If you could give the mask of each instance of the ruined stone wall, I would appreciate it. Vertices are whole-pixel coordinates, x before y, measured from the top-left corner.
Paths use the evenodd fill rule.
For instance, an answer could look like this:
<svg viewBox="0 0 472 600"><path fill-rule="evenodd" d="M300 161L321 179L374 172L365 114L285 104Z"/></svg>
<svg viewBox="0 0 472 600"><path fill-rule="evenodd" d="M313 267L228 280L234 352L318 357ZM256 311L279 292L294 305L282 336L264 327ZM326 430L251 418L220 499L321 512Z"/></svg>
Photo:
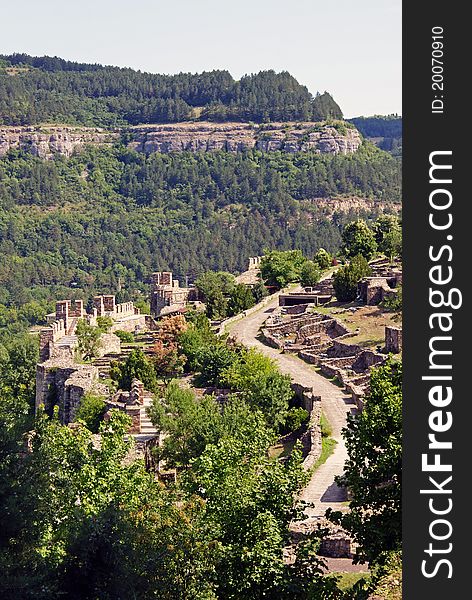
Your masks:
<svg viewBox="0 0 472 600"><path fill-rule="evenodd" d="M143 331L150 328L150 318L146 315L137 314L132 318L127 318L124 320L119 320L115 322L112 326L110 330L111 333L118 331L124 331L134 333L136 329Z"/></svg>
<svg viewBox="0 0 472 600"><path fill-rule="evenodd" d="M354 344L348 344L338 340L334 339L331 345L327 351L327 356L330 358L339 358L351 356L355 356L357 354L362 351L362 347L358 345Z"/></svg>
<svg viewBox="0 0 472 600"><path fill-rule="evenodd" d="M95 390L99 393L103 393L104 389L99 382L99 373L97 368L91 365L74 364L72 357L68 359L60 358L52 358L45 362L37 365L36 376L36 398L35 402L36 410L43 404L47 411L51 412L54 405L59 406L59 417L62 423L66 424L73 420L81 399L86 392Z"/></svg>
<svg viewBox="0 0 472 600"><path fill-rule="evenodd" d="M402 330L403 329L391 326L385 326L385 352L389 353L399 354L402 350Z"/></svg>
<svg viewBox="0 0 472 600"><path fill-rule="evenodd" d="M106 333L101 335L100 340L100 345L98 349L98 355L99 357L103 356L107 354L121 354L121 342L119 338L115 334L111 333Z"/></svg>
<svg viewBox="0 0 472 600"><path fill-rule="evenodd" d="M338 532L327 535L323 538L321 542L318 554L321 556L336 558L353 558L355 554L355 547L352 541L346 532Z"/></svg>
<svg viewBox="0 0 472 600"><path fill-rule="evenodd" d="M322 439L320 419L321 419L321 396L316 396L313 389L294 382L291 386L297 397L300 401L303 408L309 412L310 416L309 423L306 431L303 435L301 439L303 446L303 468L308 471L315 463L321 454L322 446Z"/></svg>
<svg viewBox="0 0 472 600"><path fill-rule="evenodd" d="M55 321L47 328L42 329L40 332L40 340L39 344L40 348L40 360L43 362L52 356L54 343L56 343L66 335L66 324L64 320L58 320L60 321Z"/></svg>

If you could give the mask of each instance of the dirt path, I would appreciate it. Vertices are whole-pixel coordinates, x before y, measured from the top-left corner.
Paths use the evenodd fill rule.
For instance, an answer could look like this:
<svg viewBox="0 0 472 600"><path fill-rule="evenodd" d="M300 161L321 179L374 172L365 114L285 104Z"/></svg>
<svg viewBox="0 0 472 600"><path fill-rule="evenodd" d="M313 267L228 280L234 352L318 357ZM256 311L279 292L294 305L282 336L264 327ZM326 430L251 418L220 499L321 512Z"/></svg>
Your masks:
<svg viewBox="0 0 472 600"><path fill-rule="evenodd" d="M307 521L324 516L326 509L330 507L334 510L345 510L346 492L337 486L334 481L335 476L342 474L344 463L347 457L346 447L341 435L341 429L345 426L348 413L355 411L355 405L350 397L346 396L343 390L316 372L314 368L294 355L285 354L260 342L257 338L261 326L274 310L278 303L278 296L264 307L234 323L228 327L229 333L245 345L249 347L256 347L266 355L276 360L282 372L290 375L294 381L304 386L313 387L316 395L321 396L322 408L332 428L332 436L337 442L334 452L323 465L318 468L302 493L301 499L313 504L313 507L306 509Z"/></svg>

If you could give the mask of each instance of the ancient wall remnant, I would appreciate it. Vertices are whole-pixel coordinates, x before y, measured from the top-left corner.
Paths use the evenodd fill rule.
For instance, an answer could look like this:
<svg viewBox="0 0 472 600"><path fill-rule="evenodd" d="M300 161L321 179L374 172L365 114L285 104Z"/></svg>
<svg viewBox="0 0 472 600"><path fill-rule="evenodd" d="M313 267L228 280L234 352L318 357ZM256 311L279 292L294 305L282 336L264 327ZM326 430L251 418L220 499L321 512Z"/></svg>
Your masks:
<svg viewBox="0 0 472 600"><path fill-rule="evenodd" d="M388 353L398 354L398 353L402 352L402 329L397 327L389 326L385 326L385 351Z"/></svg>
<svg viewBox="0 0 472 600"><path fill-rule="evenodd" d="M165 314L169 314L185 307L188 301L192 300L196 300L196 292L195 288L184 287L180 287L179 281L173 278L172 272L154 272L151 276L151 314L154 316L162 316Z"/></svg>
<svg viewBox="0 0 472 600"><path fill-rule="evenodd" d="M89 391L105 396L109 390L99 382L99 370L92 365L85 365L74 362L73 357L68 357L55 357L37 365L36 378L36 398L35 402L36 410L42 405L50 414L56 404L59 409L59 417L62 423L66 424L74 420L77 409L84 394Z"/></svg>

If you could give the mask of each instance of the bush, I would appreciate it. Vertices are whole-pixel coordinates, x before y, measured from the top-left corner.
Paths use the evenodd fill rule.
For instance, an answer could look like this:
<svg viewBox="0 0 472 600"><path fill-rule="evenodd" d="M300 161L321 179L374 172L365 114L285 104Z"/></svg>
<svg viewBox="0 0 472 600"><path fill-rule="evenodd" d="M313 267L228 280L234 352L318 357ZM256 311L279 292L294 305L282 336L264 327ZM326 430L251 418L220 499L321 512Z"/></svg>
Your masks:
<svg viewBox="0 0 472 600"><path fill-rule="evenodd" d="M308 411L300 407L292 407L287 413L284 426L284 430L288 433L289 432L296 431L301 428L302 425L308 421L309 417Z"/></svg>
<svg viewBox="0 0 472 600"><path fill-rule="evenodd" d="M302 286L307 287L313 287L319 282L321 275L318 265L315 262L307 260L302 267L300 273L300 282Z"/></svg>
<svg viewBox="0 0 472 600"><path fill-rule="evenodd" d="M97 319L97 326L101 331L103 333L108 333L111 328L113 324L113 320L111 317L107 316L98 316Z"/></svg>
<svg viewBox="0 0 472 600"><path fill-rule="evenodd" d="M113 333L120 339L121 343L133 343L134 341L134 335L130 332L119 330L118 330Z"/></svg>
<svg viewBox="0 0 472 600"><path fill-rule="evenodd" d="M155 391L158 385L156 373L151 362L140 349L135 349L130 353L125 362L122 363L118 362L113 363L110 372L110 377L115 380L120 388L124 390L130 390L133 378L138 379L143 382L145 388L151 391Z"/></svg>
<svg viewBox="0 0 472 600"><path fill-rule="evenodd" d="M343 267L336 272L333 277L333 286L337 300L341 302L347 302L354 301L357 296L357 285L360 279L371 274L371 270L366 259L360 255L353 258L349 264Z"/></svg>
<svg viewBox="0 0 472 600"><path fill-rule="evenodd" d="M319 267L321 271L327 270L332 265L332 261L333 257L323 248L320 248L317 252L314 257L314 261Z"/></svg>
<svg viewBox="0 0 472 600"><path fill-rule="evenodd" d="M82 421L92 433L98 433L100 424L106 409L106 405L104 401L101 397L90 392L86 392L82 398L75 417L76 421Z"/></svg>

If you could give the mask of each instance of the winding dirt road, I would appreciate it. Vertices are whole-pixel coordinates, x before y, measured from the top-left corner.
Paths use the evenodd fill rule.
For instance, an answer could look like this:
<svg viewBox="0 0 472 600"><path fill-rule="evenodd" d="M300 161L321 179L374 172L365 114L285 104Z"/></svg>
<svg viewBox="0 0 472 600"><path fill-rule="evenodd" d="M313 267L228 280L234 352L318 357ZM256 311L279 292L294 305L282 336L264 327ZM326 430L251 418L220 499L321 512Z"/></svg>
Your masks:
<svg viewBox="0 0 472 600"><path fill-rule="evenodd" d="M324 516L326 509L330 507L334 510L346 510L346 496L345 491L337 486L334 481L335 475L341 475L347 455L345 444L340 431L345 426L348 413L356 411L356 406L350 397L346 396L343 390L316 372L314 368L297 357L290 354L285 354L260 342L257 338L261 326L278 305L278 295L273 300L257 311L228 326L229 333L245 345L249 347L256 347L266 355L276 360L282 372L290 375L293 381L305 386L314 388L314 394L321 396L322 409L332 428L332 436L337 442L334 452L314 473L311 479L299 498L313 505L306 509L307 521L314 520Z"/></svg>

